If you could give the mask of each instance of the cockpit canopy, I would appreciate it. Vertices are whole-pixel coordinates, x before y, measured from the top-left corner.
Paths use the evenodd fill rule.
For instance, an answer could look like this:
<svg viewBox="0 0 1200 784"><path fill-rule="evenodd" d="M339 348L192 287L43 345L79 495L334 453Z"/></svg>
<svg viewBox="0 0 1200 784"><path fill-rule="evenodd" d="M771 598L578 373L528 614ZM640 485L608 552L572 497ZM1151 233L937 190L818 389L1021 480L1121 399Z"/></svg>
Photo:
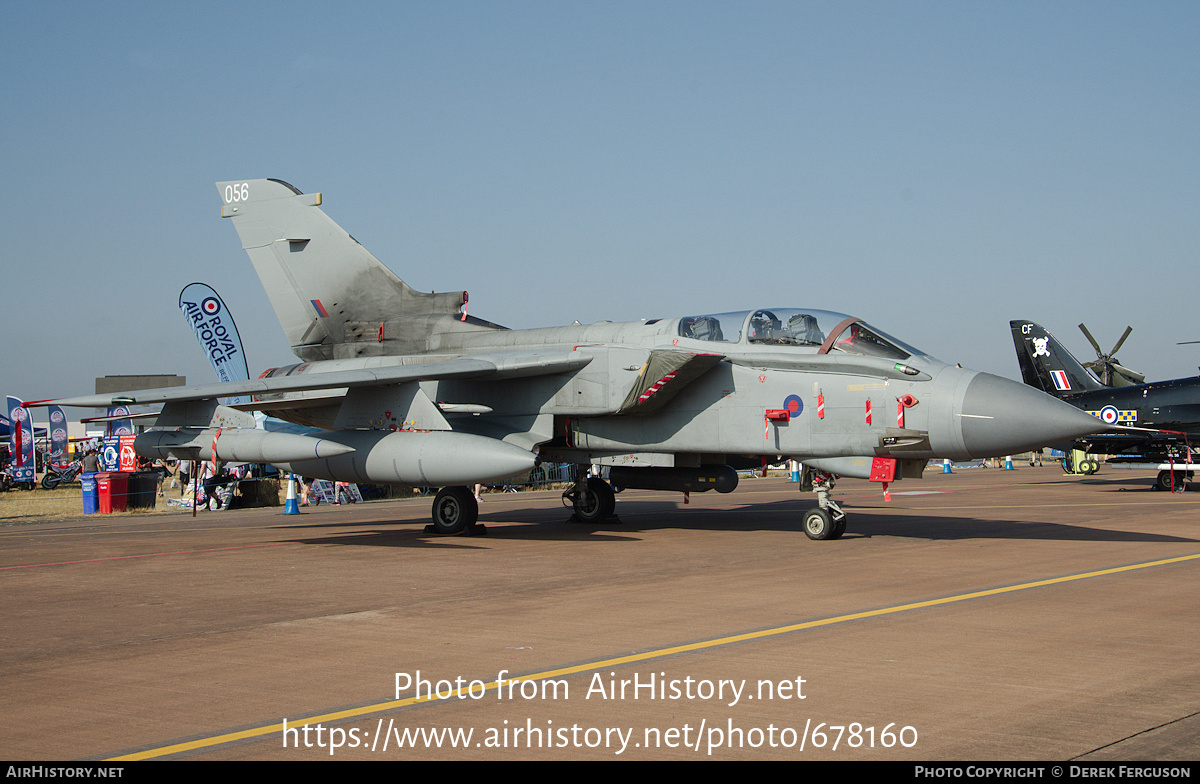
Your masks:
<svg viewBox="0 0 1200 784"><path fill-rule="evenodd" d="M915 354L924 353L893 338L859 319L830 311L788 308L774 308L686 317L679 321L679 336L687 338L716 342L805 347L814 349L819 353L835 351L896 360L904 360Z"/></svg>

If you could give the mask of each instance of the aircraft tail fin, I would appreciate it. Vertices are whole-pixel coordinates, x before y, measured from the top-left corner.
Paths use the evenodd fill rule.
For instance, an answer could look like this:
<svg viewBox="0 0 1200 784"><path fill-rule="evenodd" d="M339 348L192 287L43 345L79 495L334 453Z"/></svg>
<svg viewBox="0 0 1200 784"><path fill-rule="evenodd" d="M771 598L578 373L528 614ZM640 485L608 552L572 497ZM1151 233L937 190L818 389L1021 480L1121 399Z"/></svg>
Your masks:
<svg viewBox="0 0 1200 784"><path fill-rule="evenodd" d="M231 218L296 356L307 361L423 350L436 323L446 332L497 328L489 323L465 317L466 292L424 293L412 289L321 210L321 193L305 194L280 179L256 179L216 183L222 201L221 216Z"/></svg>
<svg viewBox="0 0 1200 784"><path fill-rule="evenodd" d="M1057 397L1085 391L1092 391L1106 388L1063 346L1051 334L1038 324L1029 321L1015 320L1009 322L1020 368L1025 383Z"/></svg>

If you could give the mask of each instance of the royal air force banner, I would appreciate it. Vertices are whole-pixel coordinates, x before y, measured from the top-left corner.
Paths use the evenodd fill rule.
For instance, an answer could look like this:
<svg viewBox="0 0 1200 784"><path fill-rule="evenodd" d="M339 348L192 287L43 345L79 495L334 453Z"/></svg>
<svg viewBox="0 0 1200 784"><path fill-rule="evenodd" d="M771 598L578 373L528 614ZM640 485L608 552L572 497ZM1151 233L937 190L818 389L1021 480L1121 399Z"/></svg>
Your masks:
<svg viewBox="0 0 1200 784"><path fill-rule="evenodd" d="M248 367L237 328L224 303L214 289L203 283L191 283L182 290L179 299L179 306L221 382L249 380ZM229 398L230 405L251 402L248 396Z"/></svg>

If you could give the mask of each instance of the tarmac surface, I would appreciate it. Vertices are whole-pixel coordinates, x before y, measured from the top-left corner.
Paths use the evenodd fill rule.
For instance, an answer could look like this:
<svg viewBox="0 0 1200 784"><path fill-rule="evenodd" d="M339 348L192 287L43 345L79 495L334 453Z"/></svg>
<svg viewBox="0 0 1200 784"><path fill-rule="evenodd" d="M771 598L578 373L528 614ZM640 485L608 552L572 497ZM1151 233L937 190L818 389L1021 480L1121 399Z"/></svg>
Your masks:
<svg viewBox="0 0 1200 784"><path fill-rule="evenodd" d="M5 759L102 759L126 756L199 759L391 759L1178 760L1200 759L1200 493L1154 492L1149 473L1109 470L1079 479L1051 465L1014 471L970 469L895 483L886 503L877 484L843 479L833 493L850 514L847 534L839 541L811 542L800 530L801 512L814 501L784 478L744 480L732 495L629 492L618 494L619 524L570 525L557 492L486 495L480 510L487 536L444 538L425 533L430 499L309 508L289 517L279 509L106 517L0 528L0 674L4 711L0 743ZM418 685L447 699L413 701Z"/></svg>

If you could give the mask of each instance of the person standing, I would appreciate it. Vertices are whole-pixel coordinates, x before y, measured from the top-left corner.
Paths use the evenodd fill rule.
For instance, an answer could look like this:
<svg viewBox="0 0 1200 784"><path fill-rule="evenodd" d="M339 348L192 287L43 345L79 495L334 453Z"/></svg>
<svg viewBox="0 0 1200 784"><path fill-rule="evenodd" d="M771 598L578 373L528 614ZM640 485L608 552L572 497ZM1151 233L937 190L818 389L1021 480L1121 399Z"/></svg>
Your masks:
<svg viewBox="0 0 1200 784"><path fill-rule="evenodd" d="M88 449L81 462L83 473L96 473L100 471L99 460L96 449Z"/></svg>

